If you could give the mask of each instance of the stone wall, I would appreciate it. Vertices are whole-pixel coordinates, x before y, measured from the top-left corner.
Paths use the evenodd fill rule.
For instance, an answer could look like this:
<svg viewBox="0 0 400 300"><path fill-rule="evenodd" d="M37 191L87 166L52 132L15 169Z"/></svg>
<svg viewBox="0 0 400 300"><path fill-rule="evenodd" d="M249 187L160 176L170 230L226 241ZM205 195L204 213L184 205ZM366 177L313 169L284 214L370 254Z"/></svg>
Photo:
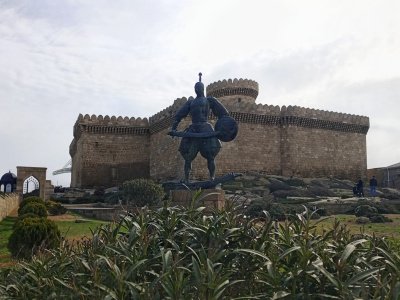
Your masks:
<svg viewBox="0 0 400 300"><path fill-rule="evenodd" d="M239 131L235 140L230 142L222 143L222 148L216 159L217 170L216 175L219 176L232 172L242 172L251 171L262 172L268 174L281 174L280 145L280 130L278 126L272 126L257 124L239 123ZM193 177L201 179L207 179L209 175L208 176L207 161L199 155L193 163Z"/></svg>
<svg viewBox="0 0 400 300"><path fill-rule="evenodd" d="M184 177L183 172L183 159L178 151L180 140L180 138L174 138L166 134L171 128L175 114L178 110L187 100L185 97L174 100L173 104L150 118L150 145L151 143L150 152L150 177L156 181L163 180L172 180ZM190 123L190 117L181 121L178 130L184 130Z"/></svg>
<svg viewBox="0 0 400 300"><path fill-rule="evenodd" d="M2 220L9 215L13 211L18 208L19 204L19 195L16 193L12 193L8 194L0 194L0 221Z"/></svg>
<svg viewBox="0 0 400 300"><path fill-rule="evenodd" d="M282 176L310 177L324 177L331 176L341 179L352 179L365 178L367 166L365 148L366 150L366 139L365 135L358 133L340 132L311 128L304 128L288 125L282 131Z"/></svg>
<svg viewBox="0 0 400 300"><path fill-rule="evenodd" d="M149 177L149 156L150 142L148 124L147 119L132 119L118 117L84 116L80 115L75 125L74 135L74 139L70 147L70 152L72 159L72 176L71 181L73 187L85 187L102 186L106 187L120 185L125 181L134 178Z"/></svg>
<svg viewBox="0 0 400 300"><path fill-rule="evenodd" d="M366 177L367 162L366 143L366 134L369 128L369 120L367 117L324 111L293 106L281 108L281 122L282 129L281 136L282 158L282 176L314 177L331 176L338 178L354 180Z"/></svg>
<svg viewBox="0 0 400 300"><path fill-rule="evenodd" d="M183 160L178 150L180 139L178 138L173 138L167 134L169 129L165 129L156 133L155 133L150 136L150 142L152 146L150 150L150 177L156 180L172 180L178 178L183 178Z"/></svg>

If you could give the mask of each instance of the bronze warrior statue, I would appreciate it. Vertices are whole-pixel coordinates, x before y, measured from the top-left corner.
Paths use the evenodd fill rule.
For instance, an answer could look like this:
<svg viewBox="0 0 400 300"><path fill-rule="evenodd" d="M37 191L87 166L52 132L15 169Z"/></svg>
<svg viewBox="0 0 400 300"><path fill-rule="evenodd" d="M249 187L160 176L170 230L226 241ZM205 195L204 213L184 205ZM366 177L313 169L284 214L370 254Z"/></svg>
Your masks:
<svg viewBox="0 0 400 300"><path fill-rule="evenodd" d="M233 140L236 136L238 129L236 121L230 117L226 108L214 97L206 97L204 94L204 86L201 80L202 73L199 73L199 81L195 85L196 98L188 100L179 110L176 114L174 122L171 130L168 135L182 137L179 150L185 161L184 169L185 177L185 182L189 184L189 177L192 166L192 162L199 152L203 157L207 159L207 164L209 172L210 180L215 180L215 158L221 148L221 140L225 142ZM192 124L182 132L177 131L177 127L181 120L190 114L192 119ZM210 110L218 119L214 129L208 121Z"/></svg>

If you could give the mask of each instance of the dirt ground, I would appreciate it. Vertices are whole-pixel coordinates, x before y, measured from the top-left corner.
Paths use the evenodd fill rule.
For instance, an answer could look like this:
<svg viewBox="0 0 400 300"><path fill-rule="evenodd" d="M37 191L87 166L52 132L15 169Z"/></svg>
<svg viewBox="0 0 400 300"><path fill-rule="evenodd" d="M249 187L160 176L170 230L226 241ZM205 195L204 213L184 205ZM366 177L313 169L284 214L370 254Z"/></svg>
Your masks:
<svg viewBox="0 0 400 300"><path fill-rule="evenodd" d="M69 213L65 213L67 214L52 216L48 216L47 218L54 221L72 221L78 219L78 217L70 214Z"/></svg>
<svg viewBox="0 0 400 300"><path fill-rule="evenodd" d="M11 217L17 217L18 215L18 208L14 209L9 215Z"/></svg>
<svg viewBox="0 0 400 300"><path fill-rule="evenodd" d="M16 262L14 261L10 261L6 262L0 263L0 269L3 268L10 267L16 264ZM0 256L0 260L1 258L5 258L9 259L9 256Z"/></svg>

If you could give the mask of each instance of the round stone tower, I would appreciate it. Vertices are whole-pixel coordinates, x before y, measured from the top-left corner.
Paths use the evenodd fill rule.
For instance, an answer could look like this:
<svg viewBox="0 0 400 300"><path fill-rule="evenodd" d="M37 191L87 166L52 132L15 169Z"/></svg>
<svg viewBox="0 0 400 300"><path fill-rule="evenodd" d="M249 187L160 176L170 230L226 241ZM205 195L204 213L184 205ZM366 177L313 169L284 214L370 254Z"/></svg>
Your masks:
<svg viewBox="0 0 400 300"><path fill-rule="evenodd" d="M240 106L241 104L254 103L258 95L259 88L257 82L252 80L244 79L235 79L234 80L230 79L216 82L212 83L207 86L206 91L207 96L211 96L217 98L225 105L228 107Z"/></svg>

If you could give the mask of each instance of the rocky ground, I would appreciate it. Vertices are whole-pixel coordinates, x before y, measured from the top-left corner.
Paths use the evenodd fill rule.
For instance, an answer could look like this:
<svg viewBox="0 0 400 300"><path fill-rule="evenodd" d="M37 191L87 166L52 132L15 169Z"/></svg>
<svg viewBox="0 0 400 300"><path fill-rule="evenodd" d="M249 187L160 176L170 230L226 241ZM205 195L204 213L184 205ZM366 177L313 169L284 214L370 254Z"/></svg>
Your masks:
<svg viewBox="0 0 400 300"><path fill-rule="evenodd" d="M222 185L227 197L240 205L247 206L257 206L259 210L283 209L286 213L302 210L304 205L310 208L317 208L328 214L338 214L342 213L349 214L353 213L355 208L360 205L372 205L378 209L380 213L400 213L400 191L395 189L385 188L378 188L377 194L374 198L369 193L369 186L364 187L364 193L365 197L357 197L353 195L353 187L356 183L349 180L341 180L333 178L292 178L280 176L268 175L256 173L246 173L235 180ZM91 206L96 205L104 206L111 203L109 198L117 195L118 188L103 190L102 194L98 194L96 189L88 190L70 189L64 194L54 195L54 198L58 198L64 203L69 204L90 203Z"/></svg>
<svg viewBox="0 0 400 300"><path fill-rule="evenodd" d="M228 197L239 203L249 206L257 204L261 207L270 207L271 204L279 204L287 210L295 210L302 209L302 205L312 208L313 207L323 208L328 214L347 213L352 213L353 209L362 204L372 205L383 213L400 213L400 191L395 189L385 188L378 188L377 194L374 198L369 193L369 186L364 187L364 193L365 197L357 197L353 195L353 187L355 182L330 178L291 178L280 176L275 176L252 173L247 173L232 182L222 185Z"/></svg>

